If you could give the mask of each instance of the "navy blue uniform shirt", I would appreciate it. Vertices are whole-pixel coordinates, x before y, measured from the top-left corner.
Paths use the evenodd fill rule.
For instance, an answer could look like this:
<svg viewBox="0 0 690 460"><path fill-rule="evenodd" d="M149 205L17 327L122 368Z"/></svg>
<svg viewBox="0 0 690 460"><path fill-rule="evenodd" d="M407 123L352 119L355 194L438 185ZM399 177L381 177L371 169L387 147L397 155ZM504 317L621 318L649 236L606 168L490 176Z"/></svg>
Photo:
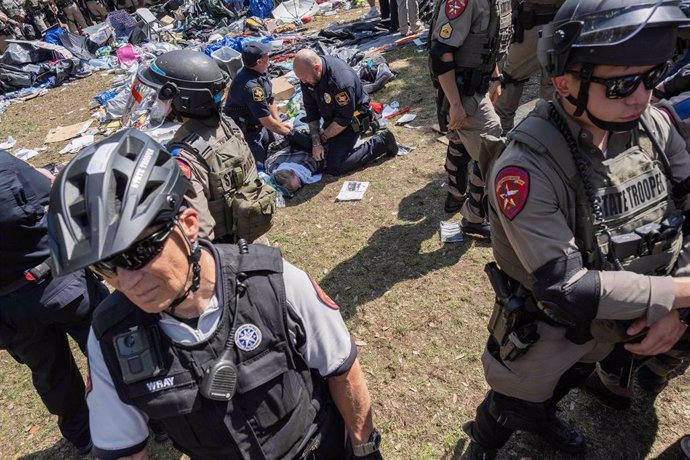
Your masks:
<svg viewBox="0 0 690 460"><path fill-rule="evenodd" d="M7 285L21 277L26 269L32 268L46 260L49 256L46 213L45 207L48 203L51 184L49 179L24 161L20 160L4 150L0 150L0 261L0 287Z"/></svg>
<svg viewBox="0 0 690 460"><path fill-rule="evenodd" d="M270 110L269 106L274 100L271 81L266 74L262 74L246 67L242 67L231 84L228 97L224 109L224 113L232 118L239 124L241 124L240 118L244 119L244 122L251 125L256 125L260 124L259 119L270 115Z"/></svg>
<svg viewBox="0 0 690 460"><path fill-rule="evenodd" d="M301 83L304 105L307 116L302 119L306 124L323 118L325 127L335 120L339 125L347 127L351 125L355 109L368 106L370 100L368 94L364 91L361 80L348 63L338 58L325 55L322 59L322 77L315 87Z"/></svg>

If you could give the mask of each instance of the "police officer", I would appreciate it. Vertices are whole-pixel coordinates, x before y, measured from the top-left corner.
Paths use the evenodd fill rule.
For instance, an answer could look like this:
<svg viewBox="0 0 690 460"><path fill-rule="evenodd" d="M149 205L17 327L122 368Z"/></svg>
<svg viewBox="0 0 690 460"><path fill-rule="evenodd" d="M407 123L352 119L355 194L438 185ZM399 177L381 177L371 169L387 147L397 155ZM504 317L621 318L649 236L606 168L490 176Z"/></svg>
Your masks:
<svg viewBox="0 0 690 460"><path fill-rule="evenodd" d="M536 56L538 33L542 26L550 22L564 0L519 0L513 12L513 40L508 49L502 72L503 81L501 94L496 103L495 109L501 121L502 130L505 134L513 127L515 114L520 102L524 87L530 77L539 71L539 63ZM550 98L553 91L548 75L542 72L539 84L539 97L546 100Z"/></svg>
<svg viewBox="0 0 690 460"><path fill-rule="evenodd" d="M48 8L48 2L51 0L26 0L24 4L24 8L27 13L29 20L40 34L44 32L48 27L45 22L46 18L45 12Z"/></svg>
<svg viewBox="0 0 690 460"><path fill-rule="evenodd" d="M31 369L33 385L50 413L58 415L58 426L63 436L76 447L80 454L89 453L91 446L88 411L84 397L85 385L70 349L68 335L74 339L84 354L93 310L98 303L108 295L108 290L90 274L82 269L58 278L53 276L46 262L49 256L46 210L51 183L48 171L42 173L5 151L0 149L0 259L0 349L7 350L18 363L27 365Z"/></svg>
<svg viewBox="0 0 690 460"><path fill-rule="evenodd" d="M268 75L270 44L258 42L253 42L243 46L242 55L243 67L232 81L226 103L223 112L234 120L240 128L259 168L263 168L269 144L277 140L276 135L287 136L291 130L291 126L280 120L272 91L272 84Z"/></svg>
<svg viewBox="0 0 690 460"><path fill-rule="evenodd" d="M145 424L147 418L160 421L178 449L195 459L241 458L246 459L347 459L346 429L356 458L379 459L380 434L373 427L370 399L355 347L336 305L321 289L315 280L282 259L279 250L262 245L214 245L199 237L198 212L183 205L188 183L169 154L139 130L124 130L80 152L59 175L52 193L49 219L51 248L57 271L61 274L89 266L117 290L97 308L89 341L89 366L94 389L87 395L96 457L111 458L143 454L148 433Z"/></svg>
<svg viewBox="0 0 690 460"><path fill-rule="evenodd" d="M562 451L581 452L585 447L584 437L555 415L556 405L572 386L580 384L618 342L634 339L639 343L625 343L627 352L651 356L671 350L687 329L680 317L686 317L690 303L690 278L670 278L675 268L687 268L687 255L683 251L683 217L690 209L690 160L682 139L659 110L648 107L652 90L661 80L674 50L677 28L688 23L676 1L628 0L566 0L539 40L538 57L557 90L554 102L540 101L535 110L509 133L509 144L492 167L487 184L494 253L497 265L486 266L498 297L489 326L492 333L482 358L486 378L491 388L473 420L463 427L471 439L472 458L493 458L515 429L537 432Z"/></svg>
<svg viewBox="0 0 690 460"><path fill-rule="evenodd" d="M398 149L393 133L388 130L378 133L362 144L355 146L360 137L360 127L372 122L373 115L369 105L369 97L363 88L361 80L347 63L335 57L327 56L320 57L312 49L302 49L295 55L293 69L300 80L306 117L302 120L308 123L312 144L312 153L316 161L326 160L326 171L333 176L341 175L358 168L385 155L391 157L397 155ZM323 130L321 130L321 119L323 119Z"/></svg>
<svg viewBox="0 0 690 460"><path fill-rule="evenodd" d="M177 50L160 55L148 65L141 66L132 88L132 95L124 110L123 125L149 129L159 127L166 119L181 121L182 125L167 145L177 160L184 174L192 181L193 187L186 196L188 203L199 212L202 238L232 240L239 238L252 242L264 234L271 228L275 202L275 192L258 177L255 163L240 130L231 118L221 114L221 99L229 78L210 57L194 50Z"/></svg>
<svg viewBox="0 0 690 460"><path fill-rule="evenodd" d="M19 29L19 23L7 14L5 8L1 6L0 11L0 53L4 53L8 46L7 41L9 39L16 39L21 37Z"/></svg>
<svg viewBox="0 0 690 460"><path fill-rule="evenodd" d="M482 173L491 160L480 154L481 134L500 136L500 123L492 105L500 93L500 74L496 63L507 49L511 32L511 9L510 0L446 0L437 2L431 28L430 66L433 77L438 80L438 111L447 117L448 138L450 143L447 153L446 169L449 174L449 192L444 206L447 212L454 212L461 209L463 232L490 237L490 227L486 221L483 207L484 182ZM462 182L461 174L467 163L466 153L475 161L470 178L469 197L463 202L464 190L459 188Z"/></svg>
<svg viewBox="0 0 690 460"><path fill-rule="evenodd" d="M67 23L67 26L70 32L75 33L82 29L86 28L88 26L83 14L76 1L77 0L55 0L56 5L62 14L63 18Z"/></svg>

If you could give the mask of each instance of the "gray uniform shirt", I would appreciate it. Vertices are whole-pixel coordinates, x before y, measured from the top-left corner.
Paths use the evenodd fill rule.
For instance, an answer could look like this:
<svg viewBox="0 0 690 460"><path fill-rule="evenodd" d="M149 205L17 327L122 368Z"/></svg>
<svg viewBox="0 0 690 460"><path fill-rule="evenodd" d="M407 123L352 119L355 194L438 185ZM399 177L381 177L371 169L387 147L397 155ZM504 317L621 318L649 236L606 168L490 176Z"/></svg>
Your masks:
<svg viewBox="0 0 690 460"><path fill-rule="evenodd" d="M572 230L574 215L565 215L566 203L575 201L575 191L561 181L556 166L547 154L535 154L522 144L512 143L506 149L493 166L487 182L487 192L491 206L492 242L495 253L508 245L512 250L527 273L531 274L547 262L578 251ZM666 315L671 308L675 297L675 287L671 276L647 276L630 272L600 271L601 289L597 319L628 320L646 316L649 325ZM670 181L675 184L690 176L690 157L685 148L685 142L658 109L649 107L653 122L652 129L669 159L673 176ZM528 194L520 211L510 219L501 211L496 189L496 180L503 168L515 166L525 170L529 177ZM612 156L622 152L631 141L631 132L621 133L610 133L607 155ZM556 103L557 107L568 124L571 131L583 148L597 149L591 143L585 145L588 132L581 138L582 128ZM678 264L679 270L684 270L688 264L687 237ZM531 290L533 280L518 280ZM687 205L680 210L688 210Z"/></svg>
<svg viewBox="0 0 690 460"><path fill-rule="evenodd" d="M284 261L284 281L289 312L289 334L308 366L318 371L324 377L345 373L352 365L357 355L356 347L335 304L321 290L313 279L300 269ZM90 426L93 444L100 450L115 451L130 448L145 441L148 436L147 417L135 407L124 403L119 398L104 360L99 344L92 329L88 339L89 369L92 386L87 398L90 414ZM189 344L201 342L211 335L217 327L222 311L215 296L199 319L197 330L164 313L159 323L163 332L175 342Z"/></svg>

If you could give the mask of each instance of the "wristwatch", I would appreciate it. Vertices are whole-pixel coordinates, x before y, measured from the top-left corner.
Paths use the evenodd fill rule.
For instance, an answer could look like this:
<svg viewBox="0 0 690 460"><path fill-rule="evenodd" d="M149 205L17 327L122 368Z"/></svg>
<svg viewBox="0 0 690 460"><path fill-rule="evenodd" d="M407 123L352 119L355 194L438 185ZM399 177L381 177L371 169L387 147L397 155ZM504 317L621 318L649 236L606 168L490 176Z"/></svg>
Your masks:
<svg viewBox="0 0 690 460"><path fill-rule="evenodd" d="M352 446L354 457L360 457L368 455L378 451L381 440L381 436L379 431L375 427L369 437L367 442L362 444Z"/></svg>
<svg viewBox="0 0 690 460"><path fill-rule="evenodd" d="M502 74L498 74L500 75L493 77L495 76L490 77L490 81L493 82L500 82L502 85L504 81L504 77Z"/></svg>
<svg viewBox="0 0 690 460"><path fill-rule="evenodd" d="M679 309L679 318L682 323L686 326L690 326L690 308L685 308L683 309Z"/></svg>

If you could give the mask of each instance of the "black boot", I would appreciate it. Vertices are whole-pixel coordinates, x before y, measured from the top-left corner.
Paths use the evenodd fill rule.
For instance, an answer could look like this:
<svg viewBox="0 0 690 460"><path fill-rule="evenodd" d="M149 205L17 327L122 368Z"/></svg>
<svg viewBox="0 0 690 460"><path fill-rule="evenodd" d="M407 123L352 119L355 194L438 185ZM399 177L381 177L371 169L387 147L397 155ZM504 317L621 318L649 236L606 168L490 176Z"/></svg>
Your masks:
<svg viewBox="0 0 690 460"><path fill-rule="evenodd" d="M490 224L486 220L480 223L472 223L467 220L464 217L461 222L463 234L468 234L480 236L484 238L491 238Z"/></svg>
<svg viewBox="0 0 690 460"><path fill-rule="evenodd" d="M602 381L596 372L588 377L582 388L588 393L596 398L598 402L607 407L616 410L626 410L630 408L631 404L631 398L612 392Z"/></svg>
<svg viewBox="0 0 690 460"><path fill-rule="evenodd" d="M385 144L386 152L386 157L393 157L397 155L399 148L396 140L392 132L387 129L380 133Z"/></svg>
<svg viewBox="0 0 690 460"><path fill-rule="evenodd" d="M444 209L446 213L455 213L459 211L462 207L464 203L467 198L467 195L462 195L462 197L457 197L449 192L447 195L444 205Z"/></svg>
<svg viewBox="0 0 690 460"><path fill-rule="evenodd" d="M637 372L637 382L642 389L654 395L658 394L665 389L668 384L668 377L659 375L653 372L646 366L642 366Z"/></svg>

